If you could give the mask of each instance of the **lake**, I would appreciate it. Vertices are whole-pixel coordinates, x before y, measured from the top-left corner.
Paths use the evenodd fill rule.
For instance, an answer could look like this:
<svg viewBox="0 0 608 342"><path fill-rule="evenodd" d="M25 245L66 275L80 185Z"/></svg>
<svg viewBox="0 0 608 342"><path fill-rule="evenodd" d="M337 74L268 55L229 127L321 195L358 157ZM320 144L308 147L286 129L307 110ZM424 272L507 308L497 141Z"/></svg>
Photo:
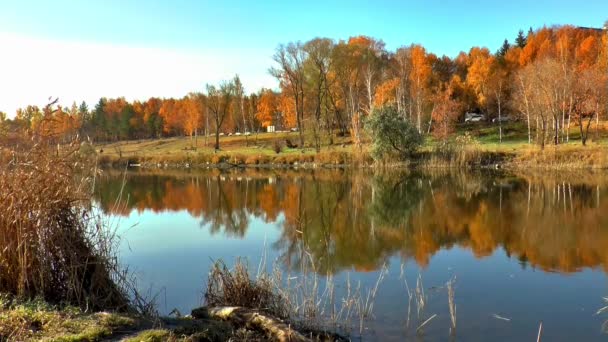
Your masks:
<svg viewBox="0 0 608 342"><path fill-rule="evenodd" d="M164 315L176 309L185 314L201 304L208 272L214 260L224 260L229 266L239 257L246 257L254 274L263 256L269 266L274 263L291 279L314 272L321 287L333 284L336 304L357 288L364 297L379 283L373 303L373 315L366 318L363 330L357 322L348 329L353 337L369 340L396 340L535 341L541 321L543 325L543 341L599 341L608 339L602 330L608 314L596 315L608 293L608 174L582 171L574 173L529 173L518 175L505 172L425 171L380 172L345 170L246 170L170 171L135 170L126 172L106 171L97 182L96 201L120 234L120 261L138 276L140 288L158 294L159 309ZM452 330L446 282L453 280L456 328ZM425 305L420 309L414 289L418 285L424 293ZM418 326L431 317L430 321L417 331ZM408 287L414 298L409 301ZM310 260L313 266L303 267Z"/></svg>

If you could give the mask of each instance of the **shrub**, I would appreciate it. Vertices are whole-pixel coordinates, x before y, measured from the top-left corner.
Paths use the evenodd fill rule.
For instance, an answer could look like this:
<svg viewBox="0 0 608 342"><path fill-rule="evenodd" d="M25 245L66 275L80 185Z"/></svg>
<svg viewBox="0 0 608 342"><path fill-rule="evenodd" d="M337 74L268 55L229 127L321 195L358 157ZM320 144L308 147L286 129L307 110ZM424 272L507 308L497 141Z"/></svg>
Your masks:
<svg viewBox="0 0 608 342"><path fill-rule="evenodd" d="M218 154L214 154L211 158L211 163L214 164L219 164L225 161L226 161L226 156Z"/></svg>
<svg viewBox="0 0 608 342"><path fill-rule="evenodd" d="M216 155L212 154L203 152L199 152L201 153L198 153L193 161L195 163L203 164L210 163L212 162L212 158Z"/></svg>
<svg viewBox="0 0 608 342"><path fill-rule="evenodd" d="M419 148L423 142L423 138L412 124L400 116L396 109L392 106L384 106L374 110L365 123L365 127L370 133L372 137L372 155L375 160L379 160L383 159L395 153L401 159L409 156Z"/></svg>
<svg viewBox="0 0 608 342"><path fill-rule="evenodd" d="M248 157L247 157L245 161L245 164L250 165L267 164L270 160L270 158L268 156L264 155L252 155Z"/></svg>
<svg viewBox="0 0 608 342"><path fill-rule="evenodd" d="M350 160L349 153L333 151L331 152L320 153L315 156L315 161L322 164L348 164Z"/></svg>
<svg viewBox="0 0 608 342"><path fill-rule="evenodd" d="M238 154L230 156L229 161L229 162L234 164L237 165L241 165L246 163L246 158L245 156L240 154Z"/></svg>
<svg viewBox="0 0 608 342"><path fill-rule="evenodd" d="M251 155L246 158L245 163L247 165L255 165L259 164L259 161L258 156L252 155Z"/></svg>
<svg viewBox="0 0 608 342"><path fill-rule="evenodd" d="M273 143L273 149L277 154L281 153L283 149L283 145L281 141L279 139L275 139Z"/></svg>

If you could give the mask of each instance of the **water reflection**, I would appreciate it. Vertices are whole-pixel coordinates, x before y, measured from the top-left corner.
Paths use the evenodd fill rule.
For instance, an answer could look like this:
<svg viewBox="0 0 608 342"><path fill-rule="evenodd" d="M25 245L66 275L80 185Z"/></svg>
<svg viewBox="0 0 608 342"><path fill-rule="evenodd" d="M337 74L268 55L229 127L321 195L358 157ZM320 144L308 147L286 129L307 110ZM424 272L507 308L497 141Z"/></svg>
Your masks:
<svg viewBox="0 0 608 342"><path fill-rule="evenodd" d="M121 175L109 172L100 180L96 195L103 211L125 216L134 211L172 212L186 211L200 222L201 228L230 237L244 237L254 218L268 222L276 222L281 228L279 237L272 245L285 265L300 266L301 246L305 245L314 259L318 272L325 274L353 268L359 271L375 271L392 256L398 255L405 260L413 260L424 268L437 252L456 246L471 250L477 258L488 257L501 247L510 258L517 258L522 266L567 273L578 271L586 267L600 267L608 271L608 203L606 187L608 175L602 174L509 175L484 172L458 173L439 171L420 173L378 173L337 170L302 171L262 171L248 170L158 173L151 171L128 172L125 178L122 206L115 206L116 199L123 185Z"/></svg>

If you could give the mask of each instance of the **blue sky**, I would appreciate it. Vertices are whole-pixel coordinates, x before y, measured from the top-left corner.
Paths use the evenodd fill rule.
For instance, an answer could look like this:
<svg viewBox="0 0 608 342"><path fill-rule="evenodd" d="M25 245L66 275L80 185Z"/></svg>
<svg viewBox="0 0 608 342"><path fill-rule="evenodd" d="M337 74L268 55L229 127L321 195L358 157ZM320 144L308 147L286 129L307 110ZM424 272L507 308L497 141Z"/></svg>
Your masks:
<svg viewBox="0 0 608 342"><path fill-rule="evenodd" d="M39 102L42 92L55 93L54 86L64 102L84 99L90 101L101 96L118 96L117 90L128 91L123 95L129 98L152 96L179 96L188 91L203 90L205 82L215 82L239 73L249 91L256 91L258 87L277 85L266 72L272 63L270 58L278 44L321 36L342 39L361 34L383 39L390 50L413 43L423 44L430 52L452 56L473 46L487 46L494 52L505 38L513 40L519 29L537 28L544 25L565 24L600 27L608 17L608 0L498 1L411 0L359 1L208 1L182 0L171 1L113 0L42 0L20 1L0 0L0 37L3 51L0 55L0 76L3 71L17 79L20 71L29 78L52 79L80 77L77 94L70 94L69 89L54 82L37 86L38 94L28 95L25 81L17 90L0 85L0 90L21 91L10 99L0 93L0 110L11 112L16 105ZM158 82L170 83L153 87L147 83L144 91L137 90L139 83L123 79L123 87L112 87L128 70L150 82L136 61L149 58L146 67L173 68L175 73L197 72L198 77L187 76L189 84L181 83L184 77L172 79L168 72ZM70 56L64 58L54 57L53 63L31 58L23 60L18 54L43 54L43 46ZM87 77L103 79L104 86L93 86ZM75 63L73 54L92 61ZM79 44L86 46L86 57L79 54ZM123 62L115 54L130 54ZM16 45L13 58L6 57L13 49L11 44ZM104 68L96 74L94 67L101 64ZM28 69L37 63L36 74ZM64 70L44 71L60 67Z"/></svg>

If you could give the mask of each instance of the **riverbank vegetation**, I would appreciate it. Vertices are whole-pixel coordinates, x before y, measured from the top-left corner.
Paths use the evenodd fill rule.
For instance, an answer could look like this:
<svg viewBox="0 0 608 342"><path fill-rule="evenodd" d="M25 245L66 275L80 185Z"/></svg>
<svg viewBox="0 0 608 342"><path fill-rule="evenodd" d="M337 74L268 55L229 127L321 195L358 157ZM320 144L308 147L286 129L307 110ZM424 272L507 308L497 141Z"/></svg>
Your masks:
<svg viewBox="0 0 608 342"><path fill-rule="evenodd" d="M608 34L605 30L568 26L554 26L519 33L511 44L508 40L494 53L483 47L474 47L453 58L433 55L420 45L405 46L392 51L387 50L382 40L359 35L345 40L316 38L306 42L293 42L278 46L270 72L280 82L278 91L265 89L247 94L238 76L214 86L209 84L204 91L191 93L180 99L152 98L146 101L128 101L124 98L103 98L91 108L85 103L60 108L52 114L55 125L51 128L65 142L77 135L88 138L96 144L110 144L113 148L103 148L104 152L121 157L132 140L149 145L178 141L179 148L164 156L149 152L142 145L136 152L152 161L169 162L179 160L184 163L193 155L200 156L205 164L224 157L244 158L241 164L265 164L267 159L290 163L290 159L299 163L328 158L337 163L370 162L378 136L369 125L378 121L376 116L390 108L426 141L420 151L438 150L433 159L451 165L461 157L444 157L460 148L467 133L475 137L474 130L492 131L476 137L481 146L465 147L481 153L506 151L519 157L513 165L552 165L548 145L556 146L556 166L569 165L578 160L578 165L597 167L596 153L581 152L587 159L575 154L565 162L561 155L585 149L558 148L562 145L593 145L590 149L604 148L608 65ZM1 131L10 136L42 126L50 114L34 106L19 109L14 120L0 119ZM237 152L231 147L230 135L243 142ZM294 133L279 133L272 139L258 133L268 130ZM392 155L392 162L402 162L403 153ZM336 160L337 149L350 157ZM299 158L282 157L301 152ZM407 134L397 129L396 138Z"/></svg>
<svg viewBox="0 0 608 342"><path fill-rule="evenodd" d="M317 166L347 166L416 165L424 167L494 167L498 165L507 168L567 169L594 168L608 168L607 151L607 125L601 121L598 132L599 139L582 146L575 130L570 137L570 142L548 147L543 151L537 146L528 144L525 123L520 122L504 123L503 128L503 142L499 142L498 126L492 123L480 124L460 124L455 127L455 136L442 141L429 136L404 159L390 144L386 145L387 155L375 161L373 154L375 143L370 137L365 137L360 147L356 148L350 136L336 138L333 145L323 144L320 153L310 146L304 149L288 147L286 141L297 141L297 132L261 133L255 140L241 136L221 137L222 150L216 153L212 147L205 145L204 141L198 141L196 149L192 149L189 138L184 137L144 140L133 140L99 144L95 148L101 165L124 167L127 163L149 168L204 168L221 164L225 167L238 166L254 167ZM282 149L277 153L275 144L280 144Z"/></svg>
<svg viewBox="0 0 608 342"><path fill-rule="evenodd" d="M117 262L112 252L112 237L95 215L91 208L92 174L86 170L88 162L79 156L80 145L75 143L60 150L53 146L53 138L40 132L14 146L4 146L0 174L0 292L13 294L21 298L32 299L39 297L56 304L63 303L93 310L103 310L107 308L129 312L129 301L124 289L117 285L120 281Z"/></svg>

